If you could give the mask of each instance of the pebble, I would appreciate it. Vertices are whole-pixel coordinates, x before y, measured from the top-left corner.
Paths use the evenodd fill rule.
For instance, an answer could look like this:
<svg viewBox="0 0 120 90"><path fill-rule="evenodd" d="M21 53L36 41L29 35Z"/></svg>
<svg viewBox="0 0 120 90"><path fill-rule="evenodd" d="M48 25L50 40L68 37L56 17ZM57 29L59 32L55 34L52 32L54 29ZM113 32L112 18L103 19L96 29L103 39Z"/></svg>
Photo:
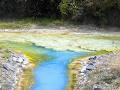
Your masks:
<svg viewBox="0 0 120 90"><path fill-rule="evenodd" d="M18 58L13 56L12 59L12 60L16 62Z"/></svg>
<svg viewBox="0 0 120 90"><path fill-rule="evenodd" d="M29 62L24 56L20 55L11 55L11 57L6 61L8 62L4 63L0 69L1 71L0 82L1 80L0 86L0 90L13 90L15 88L18 81L22 72L23 72L23 69L27 67L26 66L30 63Z"/></svg>
<svg viewBox="0 0 120 90"><path fill-rule="evenodd" d="M18 58L17 62L20 63L22 63L24 59L22 57L18 57Z"/></svg>
<svg viewBox="0 0 120 90"><path fill-rule="evenodd" d="M25 65L29 64L28 60L24 60L23 63Z"/></svg>

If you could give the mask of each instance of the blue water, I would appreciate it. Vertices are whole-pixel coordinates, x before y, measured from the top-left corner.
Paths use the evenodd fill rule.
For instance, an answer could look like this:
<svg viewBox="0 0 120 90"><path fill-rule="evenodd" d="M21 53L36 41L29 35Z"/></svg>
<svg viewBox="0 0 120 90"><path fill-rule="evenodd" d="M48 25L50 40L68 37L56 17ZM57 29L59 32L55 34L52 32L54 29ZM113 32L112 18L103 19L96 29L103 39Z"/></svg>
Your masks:
<svg viewBox="0 0 120 90"><path fill-rule="evenodd" d="M65 90L65 89L67 85L69 80L68 75L68 65L72 60L72 59L76 57L85 55L87 53L83 52L81 52L77 53L79 52L67 51L57 51L50 49L48 49L44 48L40 47L36 47L37 50L40 50L42 49L44 52L41 52L39 51L40 55L41 53L44 54L45 54L51 57L52 58L44 62L37 66L35 70L34 71L35 83L32 87L31 90Z"/></svg>
<svg viewBox="0 0 120 90"><path fill-rule="evenodd" d="M43 47L37 46L34 44L25 44L13 42L8 42L8 40L5 44L5 46L15 49L19 49L24 50L30 53L34 53L33 52L37 54L38 55L43 55L47 57L49 56L49 60L43 60L45 61L39 64L38 65L35 69L34 72L35 82L31 89L32 90L65 90L66 87L69 81L68 72L68 64L71 63L74 58L82 56L87 54L87 52L81 52L65 51L56 51L52 49L45 48Z"/></svg>

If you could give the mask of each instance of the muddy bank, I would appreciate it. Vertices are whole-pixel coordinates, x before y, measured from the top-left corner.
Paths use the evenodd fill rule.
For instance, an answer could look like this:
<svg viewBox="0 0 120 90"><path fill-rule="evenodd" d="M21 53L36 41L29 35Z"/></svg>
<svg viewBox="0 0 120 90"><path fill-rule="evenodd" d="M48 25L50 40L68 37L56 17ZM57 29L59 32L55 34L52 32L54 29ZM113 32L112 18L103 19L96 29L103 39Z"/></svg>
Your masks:
<svg viewBox="0 0 120 90"><path fill-rule="evenodd" d="M18 83L19 81L20 83L20 79L25 69L29 67L30 64L29 63L28 59L21 54L19 54L11 53L10 58L9 56L8 60L4 60L4 61L3 63L1 59L0 68L0 90L15 90Z"/></svg>
<svg viewBox="0 0 120 90"><path fill-rule="evenodd" d="M106 55L95 56L88 58L84 59L86 60L81 60L80 63L76 63L79 64L80 64L81 68L79 66L76 70L76 77L74 85L74 89L72 90L120 90L120 52L113 52L115 53L104 54Z"/></svg>

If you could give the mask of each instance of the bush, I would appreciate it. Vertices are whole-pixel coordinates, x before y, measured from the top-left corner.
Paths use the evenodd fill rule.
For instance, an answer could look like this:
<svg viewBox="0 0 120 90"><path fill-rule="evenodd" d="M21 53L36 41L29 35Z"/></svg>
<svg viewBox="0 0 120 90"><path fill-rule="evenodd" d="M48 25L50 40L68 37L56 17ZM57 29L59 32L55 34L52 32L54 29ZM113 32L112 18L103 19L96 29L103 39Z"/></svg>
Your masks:
<svg viewBox="0 0 120 90"><path fill-rule="evenodd" d="M64 17L67 18L65 17L69 18L75 15L76 15L77 12L79 8L78 7L80 3L79 4L79 0L62 0L60 4L60 9L63 19Z"/></svg>
<svg viewBox="0 0 120 90"><path fill-rule="evenodd" d="M120 1L118 0L62 0L62 1L60 5L60 9L63 16L66 17L66 16L70 18L72 17L72 19L74 19L78 21L87 22L91 21L92 23L105 24L119 25L118 26L120 25Z"/></svg>

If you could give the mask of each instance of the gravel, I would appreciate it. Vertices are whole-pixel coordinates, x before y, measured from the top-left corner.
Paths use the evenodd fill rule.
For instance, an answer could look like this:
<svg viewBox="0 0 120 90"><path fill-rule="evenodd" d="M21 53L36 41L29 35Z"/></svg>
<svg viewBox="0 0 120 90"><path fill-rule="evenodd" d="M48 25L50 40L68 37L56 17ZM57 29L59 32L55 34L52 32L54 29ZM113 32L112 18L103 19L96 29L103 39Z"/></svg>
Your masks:
<svg viewBox="0 0 120 90"><path fill-rule="evenodd" d="M76 82L74 86L74 90L120 90L120 52L116 52L112 53L99 56L95 56L88 58L87 62L85 63L81 63L83 67L77 71L76 80Z"/></svg>
<svg viewBox="0 0 120 90"><path fill-rule="evenodd" d="M7 60L5 61L7 62L0 63L0 90L15 90L17 84L22 74L22 73L29 63L29 61L21 54L11 54L10 58ZM23 66L24 64L24 68Z"/></svg>

